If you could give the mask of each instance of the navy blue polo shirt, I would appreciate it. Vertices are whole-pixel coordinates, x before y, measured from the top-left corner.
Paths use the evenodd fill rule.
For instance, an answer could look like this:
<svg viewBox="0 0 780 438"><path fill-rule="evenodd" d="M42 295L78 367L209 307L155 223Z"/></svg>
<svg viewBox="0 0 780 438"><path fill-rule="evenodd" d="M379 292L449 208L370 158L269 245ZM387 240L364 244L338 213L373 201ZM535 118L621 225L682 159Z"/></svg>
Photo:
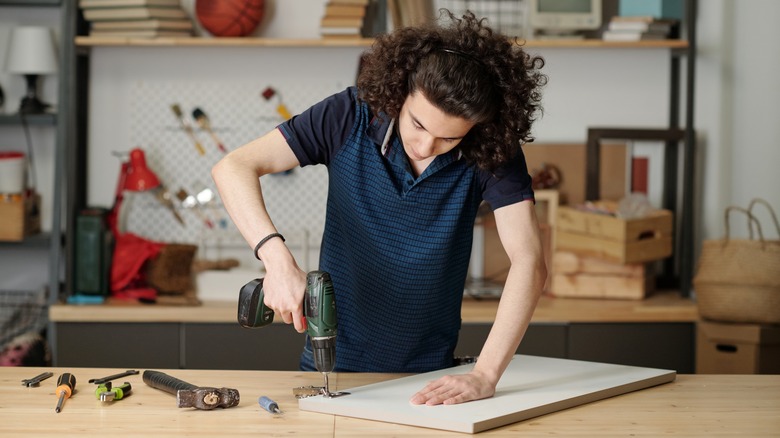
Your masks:
<svg viewBox="0 0 780 438"><path fill-rule="evenodd" d="M302 166L324 163L328 168L329 178L326 220L320 255L320 269L329 272L333 280L338 316L336 371L379 372L426 372L451 366L461 324L460 311L472 244L473 227L479 205L484 199L493 209L533 198L530 179L522 153L494 175L480 170L459 157L457 150L438 156L418 178L414 177L399 138L390 131L385 148L382 143L392 124L371 114L368 106L357 97L357 90L353 86L324 100L278 127Z"/></svg>

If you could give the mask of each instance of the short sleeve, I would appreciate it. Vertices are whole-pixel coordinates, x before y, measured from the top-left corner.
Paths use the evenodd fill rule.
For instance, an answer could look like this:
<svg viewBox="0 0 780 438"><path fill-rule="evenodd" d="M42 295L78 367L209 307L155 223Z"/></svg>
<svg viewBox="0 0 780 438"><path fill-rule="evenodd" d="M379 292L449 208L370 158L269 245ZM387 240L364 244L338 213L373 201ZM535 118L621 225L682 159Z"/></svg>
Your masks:
<svg viewBox="0 0 780 438"><path fill-rule="evenodd" d="M528 172L524 155L521 150L511 159L493 173L485 171L480 171L480 183L483 189L483 200L487 202L493 210L522 201L534 199L534 193L532 187L532 180Z"/></svg>
<svg viewBox="0 0 780 438"><path fill-rule="evenodd" d="M332 158L343 144L353 128L356 116L357 92L354 87L350 87L339 93L331 96L323 100L301 113L282 123L277 127L283 135L302 166L317 164L328 164Z"/></svg>

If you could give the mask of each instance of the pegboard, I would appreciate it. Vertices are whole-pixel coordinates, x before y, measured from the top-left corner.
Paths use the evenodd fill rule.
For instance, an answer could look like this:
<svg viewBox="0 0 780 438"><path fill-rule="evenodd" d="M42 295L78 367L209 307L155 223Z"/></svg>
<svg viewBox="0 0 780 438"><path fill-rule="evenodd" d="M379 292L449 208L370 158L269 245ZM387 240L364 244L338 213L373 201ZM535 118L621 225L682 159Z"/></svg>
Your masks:
<svg viewBox="0 0 780 438"><path fill-rule="evenodd" d="M148 164L173 196L175 208L184 222L183 227L168 209L158 202L151 192L125 193L125 203L122 209L125 230L155 241L199 244L201 257L219 257L223 249L234 247L246 252L247 244L238 232L223 207L210 174L212 167L224 156L209 133L199 127L191 112L198 107L207 115L213 132L229 151L266 134L285 119L276 111L280 102L295 115L331 94L341 91L342 85L311 82L288 89L265 83L225 81L211 82L179 80L173 82L140 81L134 84L130 100L129 121L132 144L144 150ZM304 168L295 168L290 173L262 176L261 181L266 206L276 226L287 238L290 249L319 247L324 225L327 190L327 170L323 165ZM212 190L214 199L197 207L185 208L175 195L181 188L193 196L204 189ZM195 138L206 152L202 156L170 107L178 103L186 123L192 126ZM270 85L277 93L267 100L261 94ZM207 226L206 221L210 221L214 227Z"/></svg>

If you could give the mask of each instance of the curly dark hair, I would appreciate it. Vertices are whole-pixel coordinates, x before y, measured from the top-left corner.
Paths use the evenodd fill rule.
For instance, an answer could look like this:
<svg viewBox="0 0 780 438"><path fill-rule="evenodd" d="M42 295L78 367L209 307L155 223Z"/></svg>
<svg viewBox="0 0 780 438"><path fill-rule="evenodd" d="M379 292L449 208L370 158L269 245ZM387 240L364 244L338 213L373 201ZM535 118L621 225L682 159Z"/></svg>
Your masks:
<svg viewBox="0 0 780 438"><path fill-rule="evenodd" d="M361 55L361 67L357 82L360 95L375 114L384 114L391 118L397 118L408 95L419 91L434 105L447 114L473 121L475 125L458 147L464 157L483 169L492 171L512 157L524 142L534 141L530 134L531 126L541 113L541 89L547 82L547 76L538 71L544 66L544 58L527 54L517 40L494 32L487 24L485 19L479 19L470 11L459 18L445 8L440 12L452 22L449 26L430 24L417 27L405 27L377 37L372 47Z"/></svg>

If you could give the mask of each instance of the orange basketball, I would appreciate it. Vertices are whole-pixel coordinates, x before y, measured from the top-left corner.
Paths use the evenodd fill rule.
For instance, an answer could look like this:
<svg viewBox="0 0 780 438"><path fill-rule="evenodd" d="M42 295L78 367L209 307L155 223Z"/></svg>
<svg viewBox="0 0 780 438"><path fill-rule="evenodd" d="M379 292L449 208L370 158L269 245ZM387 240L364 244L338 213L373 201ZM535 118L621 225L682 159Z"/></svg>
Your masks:
<svg viewBox="0 0 780 438"><path fill-rule="evenodd" d="M199 23L214 36L229 37L235 37L246 36L253 32L262 19L264 11L264 0L196 0L195 10Z"/></svg>

